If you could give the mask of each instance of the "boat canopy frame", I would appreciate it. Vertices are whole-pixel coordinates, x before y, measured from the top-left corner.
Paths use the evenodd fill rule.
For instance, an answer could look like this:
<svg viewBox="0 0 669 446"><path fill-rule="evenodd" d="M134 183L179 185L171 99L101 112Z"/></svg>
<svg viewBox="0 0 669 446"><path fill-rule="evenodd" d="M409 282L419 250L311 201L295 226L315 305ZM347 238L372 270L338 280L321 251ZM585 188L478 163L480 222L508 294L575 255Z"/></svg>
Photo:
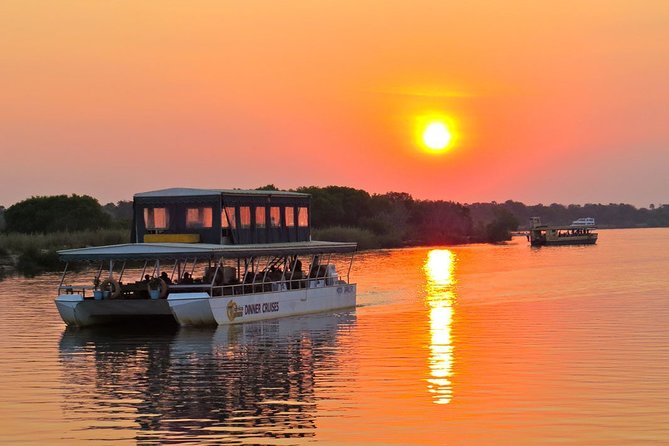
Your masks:
<svg viewBox="0 0 669 446"><path fill-rule="evenodd" d="M243 258L263 256L281 256L356 252L358 243L317 241L302 242L234 245L172 243L156 243L126 244L63 250L58 251L59 259L66 262L72 261L131 260L169 260L195 258L215 260L221 258Z"/></svg>
<svg viewBox="0 0 669 446"><path fill-rule="evenodd" d="M260 271L260 258L267 257L266 271L274 263L282 262L287 265L296 262L299 256L311 256L313 265L321 256L328 255L327 266L333 254L352 254L346 276L346 282L350 283L350 274L354 255L357 250L357 243L317 241L301 242L242 245L193 244L179 243L158 243L126 244L63 250L58 251L59 258L66 263L59 286L59 295L63 290L71 294L75 288L64 283L70 262L100 262L93 281L99 283L105 269L105 264L108 264L108 278L113 279L115 267L120 263L121 267L117 281L121 281L128 262L143 262L140 279L146 274L147 267L152 269L151 277L158 277L162 262L168 264L174 262L171 277L181 278L182 272L187 271L189 263L192 259L191 276L195 268L197 262L207 262L211 268L213 261L216 265L215 277L225 260L236 260L237 279L241 279L243 269L245 275L249 270L250 261L250 272ZM223 288L231 286L217 287L213 282L203 283L198 287L210 289L212 296L218 287L223 294ZM317 282L325 277L306 277L306 285L310 286L314 278ZM294 281L292 265L290 278L283 276L278 282ZM85 294L87 288L97 289L97 287L77 287ZM169 287L178 291L181 287L178 283ZM267 271L262 278L265 284ZM189 284L186 288L198 286ZM252 288L256 286L254 277Z"/></svg>
<svg viewBox="0 0 669 446"><path fill-rule="evenodd" d="M170 279L176 281L169 285L169 289L178 292L199 290L208 292L211 297L232 294L251 294L270 291L274 292L297 288L307 288L351 284L350 277L355 251L349 251L350 257L345 281L341 279L343 275L333 269L334 275L331 275L330 266L333 254L341 254L337 252L297 254L265 255L246 257L221 257L217 259L192 257L168 259L162 258L153 259L153 266L149 265L150 259L144 260L140 275L140 280L144 277L148 267L151 271L152 278L159 278L162 260L167 264L174 262ZM103 276L103 272L108 273L107 277L121 283L128 261L133 259L115 259L98 258L99 266L95 269L94 282L99 282ZM213 265L215 269L207 282L204 276L201 282L179 283L182 272L188 272L188 265L191 260L190 276L192 276L198 263L207 262L210 273ZM86 297L86 290L95 290L98 286L66 285L65 280L70 262L66 262L61 278L58 290L59 294L64 292L71 294L78 290ZM235 282L226 284L218 282L216 278L223 277L222 267L225 267L226 260L237 260L236 273ZM309 272L305 274L298 266L299 257L311 257ZM278 278L267 277L273 267L278 267L282 275ZM122 263L116 279L114 275L117 264ZM266 264L260 268L264 259ZM88 259L83 261L96 262ZM108 271L104 270L108 264Z"/></svg>

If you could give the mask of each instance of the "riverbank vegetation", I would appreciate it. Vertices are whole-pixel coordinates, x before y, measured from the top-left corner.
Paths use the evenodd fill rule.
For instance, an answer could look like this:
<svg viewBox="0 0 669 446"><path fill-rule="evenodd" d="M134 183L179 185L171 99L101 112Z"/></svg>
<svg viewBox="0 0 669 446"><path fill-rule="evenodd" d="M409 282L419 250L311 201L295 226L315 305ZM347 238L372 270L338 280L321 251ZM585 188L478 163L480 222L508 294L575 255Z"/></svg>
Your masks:
<svg viewBox="0 0 669 446"><path fill-rule="evenodd" d="M311 194L312 238L335 241L356 241L361 249L385 248L420 245L479 243L495 243L510 240L512 231L525 229L530 217L535 216L550 224L567 224L581 217L594 217L599 227L669 227L669 205L654 205L639 209L627 204L545 205L527 205L514 201L465 204L440 200L419 200L404 192L370 194L363 190L338 186L298 188L294 191ZM95 198L85 195L33 197L6 208L0 206L0 277L15 269L26 276L61 269L55 251L62 249L122 243L129 241L132 216L132 201L123 201L101 205ZM278 190L273 184L259 189Z"/></svg>
<svg viewBox="0 0 669 446"><path fill-rule="evenodd" d="M62 232L56 232L44 234L28 234L15 232L5 233L0 233L0 258L5 258L0 267L0 276L4 276L14 269L24 276L30 277L43 272L60 270L63 265L58 259L56 250L90 246L96 246L126 243L130 240L130 229L108 228L104 229Z"/></svg>
<svg viewBox="0 0 669 446"><path fill-rule="evenodd" d="M80 247L127 243L130 237L129 222L116 218L102 207L94 197L74 195L70 196L61 195L45 197L32 197L1 211L3 231L0 235L0 276L4 276L13 269L26 276L32 276L47 271L59 270L62 266L58 259L56 250Z"/></svg>
<svg viewBox="0 0 669 446"><path fill-rule="evenodd" d="M540 217L546 224L567 225L580 217L594 217L599 228L669 227L669 205L651 205L647 208L639 208L623 203L572 205L550 204L526 205L516 201L464 204L449 201L433 200L418 200L405 193L370 194L364 191L345 187L331 186L298 188L299 192L312 194L312 221L315 236L324 235L323 239L348 241L354 238L361 241L361 246L379 247L471 243L495 243L510 240L512 231L527 230L530 217Z"/></svg>

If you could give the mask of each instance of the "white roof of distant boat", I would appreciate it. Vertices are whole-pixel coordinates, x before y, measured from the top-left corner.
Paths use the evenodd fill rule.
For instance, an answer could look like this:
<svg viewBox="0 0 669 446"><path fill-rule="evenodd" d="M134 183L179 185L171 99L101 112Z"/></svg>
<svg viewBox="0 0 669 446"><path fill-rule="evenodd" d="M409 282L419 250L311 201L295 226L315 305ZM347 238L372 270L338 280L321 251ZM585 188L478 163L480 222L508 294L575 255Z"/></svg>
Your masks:
<svg viewBox="0 0 669 446"><path fill-rule="evenodd" d="M272 255L278 256L308 254L337 253L354 252L357 248L357 243L318 241L310 241L306 242L276 243L266 244L236 245L200 244L176 243L147 243L125 244L62 250L58 252L60 259L64 261L128 260L143 260L189 258L239 258Z"/></svg>
<svg viewBox="0 0 669 446"><path fill-rule="evenodd" d="M572 226L591 226L595 225L595 219L592 217L581 217L583 218L579 218L571 223Z"/></svg>
<svg viewBox="0 0 669 446"><path fill-rule="evenodd" d="M222 194L229 195L259 195L264 196L268 195L281 196L306 197L310 195L303 193L283 191L259 190L229 189L210 189L188 188L170 188L144 192L134 194L134 197L139 198L177 197L210 196L218 196Z"/></svg>

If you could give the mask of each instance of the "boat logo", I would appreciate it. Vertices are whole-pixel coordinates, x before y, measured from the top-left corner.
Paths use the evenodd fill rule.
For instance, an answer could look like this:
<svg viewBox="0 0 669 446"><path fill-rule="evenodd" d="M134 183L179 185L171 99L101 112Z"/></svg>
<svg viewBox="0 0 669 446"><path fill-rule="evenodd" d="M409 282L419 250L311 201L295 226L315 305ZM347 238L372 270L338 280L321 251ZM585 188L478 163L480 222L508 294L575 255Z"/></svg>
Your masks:
<svg viewBox="0 0 669 446"><path fill-rule="evenodd" d="M230 301L227 305L227 315L229 320L232 321L237 317L239 317L243 316L243 307L237 305L234 301Z"/></svg>

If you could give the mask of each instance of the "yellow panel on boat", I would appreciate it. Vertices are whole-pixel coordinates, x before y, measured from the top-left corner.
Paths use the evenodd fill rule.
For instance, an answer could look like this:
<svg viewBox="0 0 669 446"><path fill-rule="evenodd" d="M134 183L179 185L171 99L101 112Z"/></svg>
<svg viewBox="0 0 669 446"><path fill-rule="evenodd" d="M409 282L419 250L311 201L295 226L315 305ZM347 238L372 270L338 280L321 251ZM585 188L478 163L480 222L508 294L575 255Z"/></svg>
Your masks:
<svg viewBox="0 0 669 446"><path fill-rule="evenodd" d="M144 242L147 243L200 243L200 234L144 234Z"/></svg>

